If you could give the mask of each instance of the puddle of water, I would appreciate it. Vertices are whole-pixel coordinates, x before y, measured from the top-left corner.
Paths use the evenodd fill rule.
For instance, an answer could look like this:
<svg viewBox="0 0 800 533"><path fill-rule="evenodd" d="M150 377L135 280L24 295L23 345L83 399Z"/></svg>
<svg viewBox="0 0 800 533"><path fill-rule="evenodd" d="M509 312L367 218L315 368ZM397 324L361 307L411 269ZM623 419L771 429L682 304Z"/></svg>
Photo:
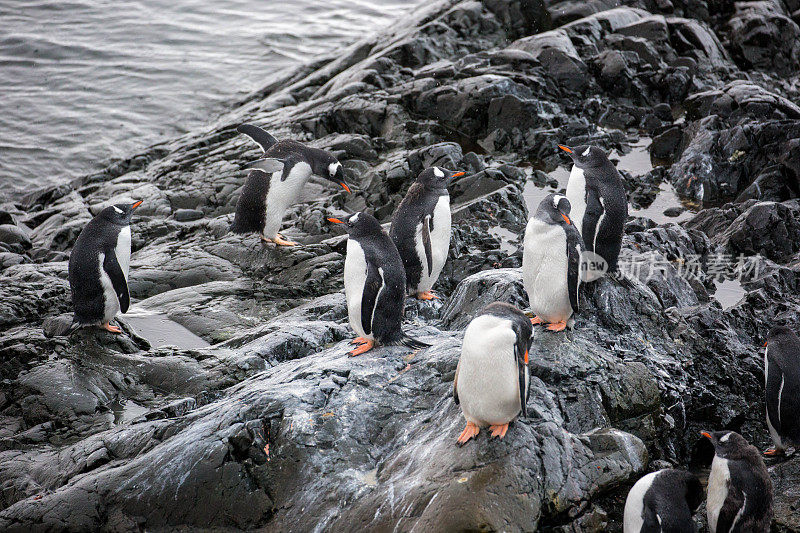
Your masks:
<svg viewBox="0 0 800 533"><path fill-rule="evenodd" d="M169 319L166 314L154 313L132 306L129 310L124 319L139 335L147 340L154 349L164 346L173 346L183 349L196 349L208 347L210 344L180 324Z"/></svg>
<svg viewBox="0 0 800 533"><path fill-rule="evenodd" d="M114 415L114 423L118 425L128 423L137 418L147 413L149 409L130 400L116 399L109 404L109 407Z"/></svg>
<svg viewBox="0 0 800 533"><path fill-rule="evenodd" d="M633 175L638 176L646 174L652 170L653 166L648 149L651 142L650 137L644 137L629 145L633 149L627 154L623 155L615 150L612 152L611 159L620 159L616 165L619 170L623 170Z"/></svg>
<svg viewBox="0 0 800 533"><path fill-rule="evenodd" d="M712 297L719 302L724 311L729 309L739 302L746 293L746 291L738 280L723 280L721 281L715 281L716 290Z"/></svg>
<svg viewBox="0 0 800 533"><path fill-rule="evenodd" d="M667 182L662 182L659 188L659 192L654 200L648 207L640 209L635 209L631 207L629 210L629 216L641 216L649 218L658 224L663 224L667 222L680 222L688 219L694 216L695 212L687 208L681 201L671 183ZM664 213L668 208L682 207L685 209L676 216L669 216Z"/></svg>
<svg viewBox="0 0 800 533"><path fill-rule="evenodd" d="M500 241L500 250L510 255L517 250L517 243L519 240L520 236L502 227L497 226L489 229L489 233Z"/></svg>

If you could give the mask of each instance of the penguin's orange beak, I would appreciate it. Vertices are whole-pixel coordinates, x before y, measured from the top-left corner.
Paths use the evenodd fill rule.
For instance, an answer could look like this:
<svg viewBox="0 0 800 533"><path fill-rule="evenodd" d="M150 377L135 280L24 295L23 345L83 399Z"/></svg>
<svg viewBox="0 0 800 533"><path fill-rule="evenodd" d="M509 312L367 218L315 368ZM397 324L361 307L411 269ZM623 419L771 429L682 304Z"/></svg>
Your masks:
<svg viewBox="0 0 800 533"><path fill-rule="evenodd" d="M132 205L132 209L135 209L139 207L143 202L141 199L140 201L138 201L133 204Z"/></svg>
<svg viewBox="0 0 800 533"><path fill-rule="evenodd" d="M527 349L524 355L524 363L527 364L528 364L529 358L529 353Z"/></svg>
<svg viewBox="0 0 800 533"><path fill-rule="evenodd" d="M768 341L765 340L764 345L763 343L763 347L767 347Z"/></svg>
<svg viewBox="0 0 800 533"><path fill-rule="evenodd" d="M571 221L569 217L566 214L562 213L561 214L562 217L568 225L571 225Z"/></svg>
<svg viewBox="0 0 800 533"><path fill-rule="evenodd" d="M340 184L348 193L351 193L351 189L349 187L346 183L342 181Z"/></svg>
<svg viewBox="0 0 800 533"><path fill-rule="evenodd" d="M573 153L573 151L569 148L563 145L558 145L559 148L569 153Z"/></svg>
<svg viewBox="0 0 800 533"><path fill-rule="evenodd" d="M463 176L464 174L465 176L465 172L461 171L453 173L450 177L451 179Z"/></svg>
<svg viewBox="0 0 800 533"><path fill-rule="evenodd" d="M711 440L713 440L711 434L707 432L703 431L701 431L700 434L705 437Z"/></svg>
<svg viewBox="0 0 800 533"><path fill-rule="evenodd" d="M342 224L343 222L340 220L336 218L327 218L328 221L334 223L338 224Z"/></svg>

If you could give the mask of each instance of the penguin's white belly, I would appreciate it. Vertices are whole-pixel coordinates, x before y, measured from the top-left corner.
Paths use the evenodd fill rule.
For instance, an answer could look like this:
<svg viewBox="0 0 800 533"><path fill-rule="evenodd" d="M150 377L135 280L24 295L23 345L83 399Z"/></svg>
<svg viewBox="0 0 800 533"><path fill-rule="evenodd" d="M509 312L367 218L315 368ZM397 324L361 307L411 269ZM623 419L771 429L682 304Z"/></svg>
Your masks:
<svg viewBox="0 0 800 533"><path fill-rule="evenodd" d="M568 276L568 263L566 234L560 226L550 225L531 217L525 232L522 269L524 285L529 298L532 312L541 319L550 323L568 320L572 315L572 309L569 297Z"/></svg>
<svg viewBox="0 0 800 533"><path fill-rule="evenodd" d="M306 162L301 162L294 165L285 180L281 180L283 170L272 173L270 180L270 187L265 202L265 223L263 235L268 238L275 238L279 232L285 211L296 202L303 187L311 176L311 168Z"/></svg>
<svg viewBox="0 0 800 533"><path fill-rule="evenodd" d="M353 239L348 239L347 248L347 254L344 267L344 281L349 321L351 326L358 336L365 337L372 339L373 335L366 335L361 320L362 301L364 288L367 275L367 265L365 255L360 245Z"/></svg>
<svg viewBox="0 0 800 533"><path fill-rule="evenodd" d="M631 489L627 497L624 509L623 528L624 533L639 533L644 523L643 516L644 504L643 500L646 493L652 485L655 478L660 471L648 474L637 481Z"/></svg>
<svg viewBox="0 0 800 533"><path fill-rule="evenodd" d="M707 514L709 530L713 533L716 532L719 515L728 494L728 485L730 481L730 474L728 466L728 461L715 455L708 481L707 500Z"/></svg>
<svg viewBox="0 0 800 533"><path fill-rule="evenodd" d="M457 391L463 414L467 420L481 426L506 424L514 419L521 410L518 369L514 352L516 337L512 329L511 321L490 315L482 315L472 321L465 332L458 372Z"/></svg>
<svg viewBox="0 0 800 533"><path fill-rule="evenodd" d="M582 223L586 208L586 184L584 171L575 165L573 165L569 178L566 190L566 196L570 203L571 207L569 216L576 228L583 234L583 228Z"/></svg>
<svg viewBox="0 0 800 533"><path fill-rule="evenodd" d="M126 226L119 233L115 250L115 254L127 283L129 272L129 267L131 251L131 231L130 226Z"/></svg>
<svg viewBox="0 0 800 533"><path fill-rule="evenodd" d="M779 449L783 449L782 439L773 424L770 415L768 407L765 405L766 420L769 432L775 446ZM769 348L767 348L764 355L765 381L765 390L767 390L766 386L768 382L769 370L769 362L767 354ZM780 399L777 405L780 413Z"/></svg>
<svg viewBox="0 0 800 533"><path fill-rule="evenodd" d="M103 267L105 259L105 253L100 253L98 258L99 260L99 266L98 264L100 282L103 290L104 302L103 321L107 322L111 320L117 315L120 310L120 303L110 278Z"/></svg>
<svg viewBox="0 0 800 533"><path fill-rule="evenodd" d="M418 224L415 239L416 250L422 266L420 280L414 292L425 292L430 290L438 279L448 255L451 232L451 216L449 196L441 196L436 205L433 212L432 223L433 229L430 233L431 242L432 268L429 273L427 259L422 238L422 223Z"/></svg>

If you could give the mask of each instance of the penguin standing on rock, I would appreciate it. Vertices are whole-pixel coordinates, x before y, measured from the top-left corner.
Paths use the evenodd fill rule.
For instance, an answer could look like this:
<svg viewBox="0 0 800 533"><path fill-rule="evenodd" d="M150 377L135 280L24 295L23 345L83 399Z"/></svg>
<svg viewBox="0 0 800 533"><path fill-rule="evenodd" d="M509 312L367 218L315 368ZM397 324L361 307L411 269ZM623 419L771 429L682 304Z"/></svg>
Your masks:
<svg viewBox="0 0 800 533"><path fill-rule="evenodd" d="M624 227L628 214L627 199L623 180L616 168L600 148L583 145L572 148L558 145L563 150L567 152L574 162L566 190L566 195L570 202L572 209L571 217L582 236L587 250L600 255L607 263L609 272L616 271L624 231Z"/></svg>
<svg viewBox="0 0 800 533"><path fill-rule="evenodd" d="M331 223L343 224L348 233L347 252L344 268L344 284L350 325L359 336L351 342L360 345L350 352L351 357L364 353L378 345L403 345L416 349L430 346L408 336L400 329L403 316L406 280L402 261L395 245L376 219L369 214L358 212L343 220L328 218Z"/></svg>
<svg viewBox="0 0 800 533"><path fill-rule="evenodd" d="M508 426L521 412L523 417L527 416L526 405L529 394L530 379L528 362L533 330L529 320L518 308L506 303L496 302L487 306L467 327L462 344L462 350L455 376L453 393L455 403L460 405L468 423L456 442L463 444L478 434L481 427L489 426L492 436L503 438L508 430Z"/></svg>
<svg viewBox="0 0 800 533"><path fill-rule="evenodd" d="M549 194L541 202L535 214L529 221L525 230L522 268L523 282L530 301L531 309L536 316L530 321L534 324L548 323L547 328L553 331L561 331L565 329L574 312L578 312L579 300L581 254L584 249L583 241L570 216L571 205L566 197L556 194Z"/></svg>
<svg viewBox="0 0 800 533"><path fill-rule="evenodd" d="M709 533L767 533L770 529L773 508L773 490L769 473L757 449L749 444L741 435L732 431L719 431L714 433L700 432L703 436L711 440L715 450L715 454L708 480L707 513Z"/></svg>
<svg viewBox="0 0 800 533"><path fill-rule="evenodd" d="M438 278L448 255L451 232L451 216L449 196L447 188L449 180L464 175L464 172L452 172L436 167L424 169L409 189L405 197L398 207L392 219L390 234L401 256L405 269L408 294L423 300L439 298L430 290Z"/></svg>
<svg viewBox="0 0 800 533"><path fill-rule="evenodd" d="M767 425L775 447L764 452L767 456L784 454L787 446L800 446L800 340L792 330L786 327L779 326L771 329L767 337L764 361L765 369L765 396Z"/></svg>
<svg viewBox="0 0 800 533"><path fill-rule="evenodd" d="M107 207L91 220L81 232L70 255L68 266L68 274L74 309L74 317L70 330L86 325L100 325L107 330L114 333L121 333L121 328L109 324L118 312L126 313L130 303L128 284L129 265L131 252L131 234L130 223L134 210L141 205L142 201L138 201L132 204L118 204Z"/></svg>
<svg viewBox="0 0 800 533"><path fill-rule="evenodd" d="M246 134L259 144L264 152L264 157L250 165L252 168L237 204L234 220L230 229L234 233L259 233L263 241L285 246L292 246L296 243L283 239L279 232L284 213L295 201L313 173L341 185L349 193L349 188L345 182L341 163L331 154L324 150L306 146L299 142L292 140L279 141L263 129L249 124L245 124L237 127L238 132Z"/></svg>
<svg viewBox="0 0 800 533"><path fill-rule="evenodd" d="M689 472L672 469L664 469L646 475L639 479L629 491L624 508L623 529L624 533L644 533L653 532L676 533L692 533L698 531L692 515L703 501L704 494L702 486L698 478Z"/></svg>

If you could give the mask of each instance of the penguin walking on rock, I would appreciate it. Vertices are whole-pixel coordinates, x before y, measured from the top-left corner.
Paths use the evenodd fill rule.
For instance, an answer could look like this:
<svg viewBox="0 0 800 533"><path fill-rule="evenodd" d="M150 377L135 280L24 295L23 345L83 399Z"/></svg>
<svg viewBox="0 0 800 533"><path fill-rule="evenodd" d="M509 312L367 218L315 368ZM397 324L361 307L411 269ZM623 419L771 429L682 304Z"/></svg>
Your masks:
<svg viewBox="0 0 800 533"><path fill-rule="evenodd" d="M707 511L709 533L765 533L769 531L773 512L773 490L769 473L757 449L749 444L741 435L732 431L719 431L714 433L700 432L703 436L711 440L715 450L715 454L708 480L707 497Z"/></svg>
<svg viewBox="0 0 800 533"><path fill-rule="evenodd" d="M786 327L779 326L771 329L767 337L764 361L765 385L766 422L775 447L764 452L768 456L783 454L788 446L800 447L800 340L792 330Z"/></svg>
<svg viewBox="0 0 800 533"><path fill-rule="evenodd" d="M392 240L373 216L358 211L343 220L328 218L330 222L342 224L348 233L347 252L344 268L344 284L350 325L359 336L351 342L360 345L349 353L353 356L367 352L377 345L403 345L415 349L431 346L405 334L401 327L403 315L406 280L402 260Z"/></svg>
<svg viewBox="0 0 800 533"><path fill-rule="evenodd" d="M240 234L249 233L259 233L263 241L285 246L293 246L297 243L286 240L278 233L286 210L296 202L303 188L313 174L317 175L334 182L350 192L349 186L345 183L342 165L333 155L324 150L307 146L294 140L279 141L263 129L249 124L238 126L237 131L245 134L258 143L264 152L264 157L251 164L251 170L236 206L235 216L230 231Z"/></svg>
<svg viewBox="0 0 800 533"><path fill-rule="evenodd" d="M566 190L566 195L572 207L571 217L582 236L587 250L600 255L607 263L609 272L616 271L628 209L625 185L617 169L600 148L584 145L571 148L566 146L558 145L562 150L567 152L574 162Z"/></svg>
<svg viewBox="0 0 800 533"><path fill-rule="evenodd" d="M528 363L533 331L530 321L518 308L506 303L496 302L489 305L476 317L472 320L465 331L460 358L456 370L453 393L455 403L459 405L468 424L456 441L461 445L479 434L480 428L488 426L493 437L503 438L506 434L509 424L521 413L523 417L527 416L526 404L529 396L530 377Z"/></svg>
<svg viewBox="0 0 800 533"><path fill-rule="evenodd" d="M644 533L653 532L676 533L696 533L697 528L692 516L703 501L704 493L702 486L697 477L686 471L671 469L664 469L646 475L639 479L629 491L624 508L623 525L623 533Z"/></svg>
<svg viewBox="0 0 800 533"><path fill-rule="evenodd" d="M114 333L121 333L121 329L109 323L119 312L126 313L130 304L128 279L131 250L131 234L130 223L134 210L141 205L142 201L138 201L132 204L119 204L106 207L85 226L78 237L69 258L68 269L68 277L72 294L74 317L70 330L87 325L100 325L107 330Z"/></svg>
<svg viewBox="0 0 800 533"><path fill-rule="evenodd" d="M529 221L525 230L522 268L523 282L530 301L531 309L536 316L530 321L534 324L547 324L548 330L561 331L566 328L574 312L579 310L579 290L581 282L580 269L581 255L584 250L583 241L570 216L571 205L566 197L556 194L550 194L541 201L534 215Z"/></svg>
<svg viewBox="0 0 800 533"><path fill-rule="evenodd" d="M451 215L449 194L447 188L449 180L464 175L464 172L453 172L437 167L430 167L421 172L394 213L391 224L390 236L396 245L404 264L408 294L423 300L439 298L430 290L438 278L448 255L451 232Z"/></svg>

